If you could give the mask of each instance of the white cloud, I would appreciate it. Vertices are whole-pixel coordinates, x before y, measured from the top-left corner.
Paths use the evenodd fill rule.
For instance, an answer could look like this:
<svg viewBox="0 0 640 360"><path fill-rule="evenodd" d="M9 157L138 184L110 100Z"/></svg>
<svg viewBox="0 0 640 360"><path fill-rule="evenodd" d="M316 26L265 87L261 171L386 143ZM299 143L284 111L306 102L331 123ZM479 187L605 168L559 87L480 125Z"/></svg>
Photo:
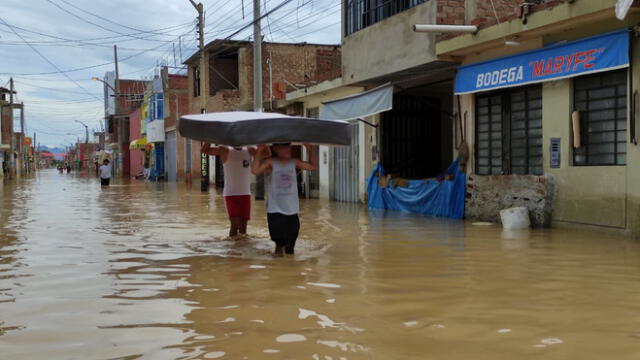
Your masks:
<svg viewBox="0 0 640 360"><path fill-rule="evenodd" d="M0 5L0 17L9 24L40 33L61 38L85 40L85 44L74 42L60 42L54 38L15 29L61 70L69 70L103 64L108 65L66 73L90 93L86 93L62 74L54 74L34 76L13 74L49 73L57 71L0 22L0 86L4 86L10 76L14 75L19 98L25 103L28 132L38 131L39 142L48 145L57 145L84 135L84 128L73 121L78 119L98 129L103 115L102 84L89 80L93 76L102 76L105 72L113 69L113 43L118 44L121 74L129 74L128 78L138 78L151 75L157 62L166 61L173 65L173 41L176 49L176 62L180 62L180 48L185 59L196 50L195 34L189 25L169 29L166 35L137 34L141 39L119 36L116 32L123 34L136 33L131 28L152 30L187 24L195 20L196 13L188 0L114 0L106 1L84 0L1 0ZM263 33L268 41L296 42L340 43L340 0L300 0L291 2L263 22ZM240 0L221 2L217 0L202 0L207 11L206 30L207 41L227 36L252 20L252 1L246 0L243 20ZM76 9L82 9L123 25L119 26ZM253 34L250 28L238 34L237 39L245 39ZM266 0L267 9L275 8L282 0ZM52 2L86 20L80 20L56 7ZM93 22L113 31L106 30L85 21ZM86 42L100 44L100 46L87 46ZM89 102L93 94L100 100ZM68 132L75 135L57 135ZM182 33L181 42L176 41ZM108 38L101 40L88 39Z"/></svg>

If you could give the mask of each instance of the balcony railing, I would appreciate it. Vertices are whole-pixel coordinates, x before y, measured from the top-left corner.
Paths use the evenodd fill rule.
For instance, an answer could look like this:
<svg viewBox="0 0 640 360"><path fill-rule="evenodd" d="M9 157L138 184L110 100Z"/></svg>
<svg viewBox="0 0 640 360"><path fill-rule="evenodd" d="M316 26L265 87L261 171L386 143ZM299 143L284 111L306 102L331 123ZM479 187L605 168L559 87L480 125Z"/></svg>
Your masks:
<svg viewBox="0 0 640 360"><path fill-rule="evenodd" d="M351 34L408 9L430 0L347 0L346 7L346 21L344 22L346 27L345 31L347 36Z"/></svg>

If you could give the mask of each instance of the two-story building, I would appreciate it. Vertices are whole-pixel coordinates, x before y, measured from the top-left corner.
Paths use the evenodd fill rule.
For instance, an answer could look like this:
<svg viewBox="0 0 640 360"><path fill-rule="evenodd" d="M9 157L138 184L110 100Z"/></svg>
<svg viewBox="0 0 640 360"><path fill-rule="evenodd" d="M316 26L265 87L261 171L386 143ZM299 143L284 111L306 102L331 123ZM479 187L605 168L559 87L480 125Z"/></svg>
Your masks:
<svg viewBox="0 0 640 360"><path fill-rule="evenodd" d="M498 10L498 18L488 23L479 19L480 30L476 34L446 35L436 45L437 56L443 60L451 59L463 63L457 72L454 90L465 120L465 132L470 154L467 170L473 187L469 192L466 209L468 217L497 220L497 211L501 208L517 205L527 206L539 225L588 225L640 234L640 179L637 125L639 73L636 69L639 59L638 25L640 18L637 8L632 8L622 20L616 17L616 0L575 0L571 1L548 1L537 4L524 4L520 1L501 2L511 7ZM489 13L483 16L485 20L494 17Z"/></svg>
<svg viewBox="0 0 640 360"><path fill-rule="evenodd" d="M408 179L423 179L433 177L452 164L454 150L454 132L452 92L456 65L455 59L440 60L435 53L436 34L415 33L411 27L415 24L464 24L466 19L451 18L448 0L380 1L351 0L342 3L342 65L341 78L302 90L289 92L286 100L302 104L305 112L318 112L324 119L329 108L336 119L353 119L353 144L347 148L320 147L321 173L320 180L321 196L337 201L366 202L366 179L379 161L392 176Z"/></svg>
<svg viewBox="0 0 640 360"><path fill-rule="evenodd" d="M161 72L163 84L164 100L165 166L168 181L185 181L189 183L194 179L199 179L199 163L200 155L192 150L194 142L179 135L176 130L180 115L189 114L188 79L187 75L170 74L168 68L164 67Z"/></svg>
<svg viewBox="0 0 640 360"><path fill-rule="evenodd" d="M141 106L144 99L144 94L148 81L141 80L119 79L116 84L115 72L106 72L104 78L104 100L105 110L106 150L112 153L113 169L116 174L130 176L130 150L129 148L131 139L129 135L130 124L129 115L136 109ZM114 90L118 90L117 98Z"/></svg>
<svg viewBox="0 0 640 360"><path fill-rule="evenodd" d="M206 69L200 69L200 52L196 53L184 62L189 67L188 78L189 113L201 113L203 95L205 98L205 111L210 112L253 110L254 105L253 94L253 43L249 41L223 40L215 40L204 46ZM263 105L264 111L276 111L276 101L284 99L287 92L300 89L339 77L341 69L341 53L340 46L303 43L286 43L262 42ZM219 186L223 184L222 165L216 157L214 169L215 183ZM196 164L200 164L200 142L190 145L193 160ZM175 132L167 134L167 143L175 136L177 144L181 142L179 134ZM200 94L200 81L204 81L204 94Z"/></svg>
<svg viewBox="0 0 640 360"><path fill-rule="evenodd" d="M2 167L2 171L0 172L0 176L5 177L10 177L11 175L13 156L12 136L13 132L13 112L10 104L9 97L11 90L0 86L0 164Z"/></svg>

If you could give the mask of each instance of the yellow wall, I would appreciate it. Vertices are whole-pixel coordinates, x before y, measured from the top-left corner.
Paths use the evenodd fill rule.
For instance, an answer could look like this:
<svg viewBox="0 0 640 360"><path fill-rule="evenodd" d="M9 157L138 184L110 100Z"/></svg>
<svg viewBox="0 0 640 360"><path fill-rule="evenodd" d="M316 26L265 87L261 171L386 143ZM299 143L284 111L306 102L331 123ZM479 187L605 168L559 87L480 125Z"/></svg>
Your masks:
<svg viewBox="0 0 640 360"><path fill-rule="evenodd" d="M640 237L640 146L629 144L627 146L627 194L627 227L632 234L636 237ZM632 42L632 65L633 73L631 83L632 88L640 93L640 41L635 38ZM631 120L638 124L638 117L636 113L636 117ZM631 136L631 132L628 130L629 136ZM637 97L640 99L640 95Z"/></svg>
<svg viewBox="0 0 640 360"><path fill-rule="evenodd" d="M566 79L543 83L543 161L545 174L552 175L556 186L553 215L553 221L557 224L564 223L593 225L626 229L635 236L640 236L640 165L640 147L627 143L627 166L572 166L572 151L571 114L573 110L572 89L573 80ZM589 23L589 26L572 26L560 31L555 31L528 39L516 53L557 41L578 39L622 28L640 22L640 13L631 13L624 23L613 19L612 12L608 20ZM470 158L468 169L471 174L474 168L474 129L475 123L474 104L474 95L462 95L461 100L462 113L466 111L468 116L466 138L470 146ZM513 49L500 44L495 47L486 49L481 52L471 52L464 58L463 63L471 63L514 53ZM561 168L552 170L549 165L549 144L552 137L561 137ZM640 42L634 38L632 63L635 68L632 78L633 89L640 89L640 53ZM628 109L632 105L629 98Z"/></svg>
<svg viewBox="0 0 640 360"><path fill-rule="evenodd" d="M626 169L630 166L572 166L572 153L571 114L573 109L572 102L572 79L567 79L543 83L543 161L545 174L553 175L556 187L556 196L554 200L553 221L588 224L624 228L626 224L625 214L626 202ZM561 168L552 170L549 165L549 144L552 137L561 137Z"/></svg>

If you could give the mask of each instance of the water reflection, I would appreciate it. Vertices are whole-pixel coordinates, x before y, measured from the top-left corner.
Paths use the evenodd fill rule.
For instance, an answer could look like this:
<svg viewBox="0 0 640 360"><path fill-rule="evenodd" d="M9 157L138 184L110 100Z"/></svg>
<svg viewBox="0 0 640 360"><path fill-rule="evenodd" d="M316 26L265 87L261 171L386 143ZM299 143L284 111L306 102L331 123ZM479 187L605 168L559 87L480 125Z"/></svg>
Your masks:
<svg viewBox="0 0 640 360"><path fill-rule="evenodd" d="M268 238L263 203L255 203L247 239L227 240L224 206L218 194L176 184L121 182L102 190L95 179L44 172L36 178L2 186L0 212L0 358L17 359L63 358L238 359L451 359L490 358L573 359L632 358L637 355L640 321L634 315L640 308L640 248L637 243L603 233L565 229L507 232L496 226L475 226L469 223L393 212L369 211L360 206L313 200L302 203L302 230L296 257L275 259L270 256L273 244Z"/></svg>

